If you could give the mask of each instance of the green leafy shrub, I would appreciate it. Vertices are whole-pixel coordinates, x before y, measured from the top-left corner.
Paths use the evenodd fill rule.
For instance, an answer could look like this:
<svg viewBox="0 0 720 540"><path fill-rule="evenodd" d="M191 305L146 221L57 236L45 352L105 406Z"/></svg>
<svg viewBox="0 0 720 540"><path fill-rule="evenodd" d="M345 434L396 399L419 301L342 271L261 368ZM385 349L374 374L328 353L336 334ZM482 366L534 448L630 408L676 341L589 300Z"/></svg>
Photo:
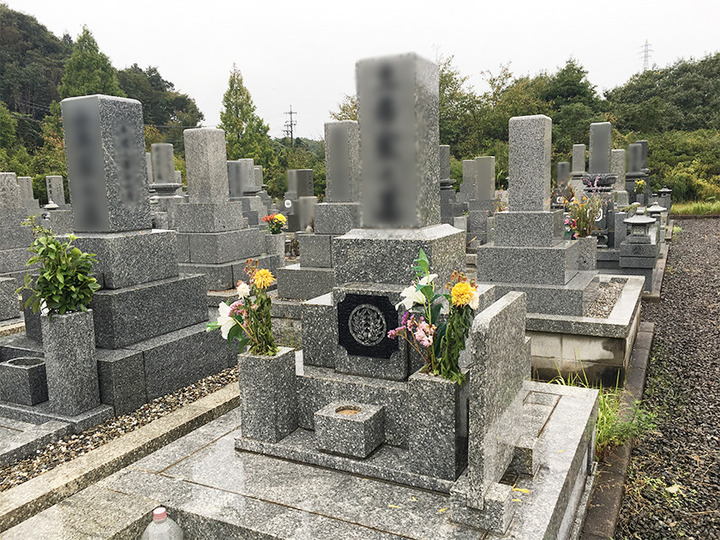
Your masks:
<svg viewBox="0 0 720 540"><path fill-rule="evenodd" d="M86 311L94 293L100 286L95 278L90 275L93 265L97 261L94 254L85 253L71 243L77 238L70 234L67 240L61 240L55 237L50 230L38 225L33 218L27 225L32 226L36 238L29 250L36 254L27 261L28 266L38 264L39 275L35 278L30 274L26 274L23 289L30 289L33 293L26 303L26 307L31 306L35 313L44 307L48 309L48 315L79 311Z"/></svg>

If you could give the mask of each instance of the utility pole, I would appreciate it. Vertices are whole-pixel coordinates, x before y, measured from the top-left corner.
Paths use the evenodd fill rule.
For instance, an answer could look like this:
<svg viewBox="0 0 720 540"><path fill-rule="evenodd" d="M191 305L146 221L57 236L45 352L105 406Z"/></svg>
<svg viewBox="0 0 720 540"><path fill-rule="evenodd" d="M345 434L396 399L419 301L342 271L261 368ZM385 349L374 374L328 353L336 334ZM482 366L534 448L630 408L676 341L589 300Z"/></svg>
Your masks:
<svg viewBox="0 0 720 540"><path fill-rule="evenodd" d="M650 67L650 55L653 51L647 39L646 39L644 44L641 49L641 55L643 62L642 72L647 71Z"/></svg>
<svg viewBox="0 0 720 540"><path fill-rule="evenodd" d="M291 148L295 147L294 146L294 132L293 130L296 123L293 119L293 115L298 114L292 110L292 106L290 106L290 111L283 113L290 116L290 120L285 122L285 127L284 131L287 138L289 133L289 136L291 144Z"/></svg>

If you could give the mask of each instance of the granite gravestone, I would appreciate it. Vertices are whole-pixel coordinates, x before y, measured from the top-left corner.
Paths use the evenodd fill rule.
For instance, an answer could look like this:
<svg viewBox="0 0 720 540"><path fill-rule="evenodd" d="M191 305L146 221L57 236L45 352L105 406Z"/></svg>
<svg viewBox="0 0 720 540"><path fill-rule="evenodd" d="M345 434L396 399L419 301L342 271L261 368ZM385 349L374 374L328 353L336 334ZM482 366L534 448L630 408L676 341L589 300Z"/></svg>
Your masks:
<svg viewBox="0 0 720 540"><path fill-rule="evenodd" d="M288 217L287 230L291 232L295 232L299 231L304 232L314 214L314 204L317 200L313 194L313 173L312 169L292 169L287 171L287 175L288 191L285 193L282 212ZM314 203L308 199L315 199Z"/></svg>
<svg viewBox="0 0 720 540"><path fill-rule="evenodd" d="M584 188L583 179L587 176L586 165L586 145L582 144L574 144L572 149L571 178L570 185L575 195L580 196Z"/></svg>
<svg viewBox="0 0 720 540"><path fill-rule="evenodd" d="M552 193L551 204L551 208L565 208L566 204L571 200L574 194L570 185L570 162L557 162L557 169L556 186Z"/></svg>
<svg viewBox="0 0 720 540"><path fill-rule="evenodd" d="M266 213L266 208L258 194L262 188L257 183L255 176L255 168L253 159L248 158L227 162L228 176L231 201L238 201L242 204L243 216L247 219L249 226L260 226L260 220Z"/></svg>
<svg viewBox="0 0 720 540"><path fill-rule="evenodd" d="M29 258L27 250L33 241L33 236L30 228L22 225L23 221L28 217L26 209L22 205L22 201L15 173L0 173L0 277L6 277L14 278L18 287L22 284L24 276L27 270L26 263Z"/></svg>
<svg viewBox="0 0 720 540"><path fill-rule="evenodd" d="M57 205L61 209L66 209L68 206L65 199L64 182L62 176L46 176L46 187L48 195L48 201L51 201Z"/></svg>
<svg viewBox="0 0 720 540"><path fill-rule="evenodd" d="M152 194L150 199L153 228L162 229L171 229L170 210L172 205L184 201L184 197L177 192L183 186L176 178L175 161L173 145L168 143L153 143L151 147L149 173L151 182L150 187Z"/></svg>
<svg viewBox="0 0 720 540"><path fill-rule="evenodd" d="M223 130L209 128L184 130L189 202L176 204L172 210L173 222L178 232L178 253L181 271L191 273L202 273L206 275L208 289L212 291L224 291L234 288L239 280L247 281L248 277L244 271L247 258L258 259L262 268L269 268L273 272L284 263L282 255L262 255L265 248L264 232L257 228L248 228L242 213L242 202L229 200L229 188L225 138Z"/></svg>
<svg viewBox="0 0 720 540"><path fill-rule="evenodd" d="M314 233L301 232L296 235L300 251L300 262L278 270L278 298L288 300L308 300L330 292L336 284L332 252L332 239L360 226L360 205L358 199L360 191L359 160L359 132L357 122L351 121L325 123L325 147L327 182L325 202L313 206ZM306 175L306 186L298 186L297 181L302 179L302 171L287 171L295 179L291 187L296 192L307 192L310 186L307 182L311 177ZM315 201L314 197L299 197L298 204Z"/></svg>
<svg viewBox="0 0 720 540"><path fill-rule="evenodd" d="M110 233L134 230L149 229L151 224L145 152L137 153L132 150L140 146L144 147L142 116L137 114L141 109L141 104L135 100L96 95L74 98L67 98L61 102L63 125L65 132L65 147L73 208L74 228L75 232Z"/></svg>
<svg viewBox="0 0 720 540"><path fill-rule="evenodd" d="M97 254L97 263L93 269L102 288L95 293L91 305L94 317L94 329L102 402L113 406L117 414L133 410L144 403L232 365L233 355L223 340L206 332L207 311L205 275L188 272L180 276L177 259L178 233L168 230L150 229L148 184L141 104L135 100L98 95L67 99L62 102L67 161L75 220L83 230L76 231L75 245L81 250ZM194 147L187 144L188 157L194 156ZM91 201L97 203L97 212L87 208ZM197 167L188 161L189 168L197 175ZM91 125L101 129L90 132ZM205 199L208 193L196 194ZM168 301L172 302L173 309L168 309Z"/></svg>
<svg viewBox="0 0 720 540"><path fill-rule="evenodd" d="M440 284L446 281L451 270L463 267L465 256L461 233L448 225L418 225L437 212L418 200L415 227L407 227L405 203L396 205L391 191L404 182L415 183L416 163L402 160L387 167L390 189L375 185L377 197L363 198L363 213L370 208L370 225L333 239L333 259L348 275L332 293L303 303L303 336L304 341L302 370L295 370L295 359L284 350L258 368L252 360L240 373L244 407L242 431L235 443L239 459L253 452L452 495L454 521L503 534L512 517L508 487L498 485L518 447L526 459L517 469L531 477L541 462L533 453L536 446L547 448L547 441L537 442L536 420L544 425L554 409L536 410L533 403L525 405L529 390L529 343L525 338L525 294L513 292L494 304L495 287L480 285L478 315L471 331L472 346L462 360L468 382L462 386L421 371L414 363L411 374L405 342L388 338L387 331L399 325L400 315L396 307L413 275L412 265L420 247L427 253ZM437 100L437 81L417 100L415 89L396 84L398 96L388 95L387 72L426 74L415 79L417 85L437 74L437 67L412 54L372 60L373 69L364 69L365 60L357 65L360 111L366 98L377 104L376 92L399 106L435 111L426 122L415 124L408 136L413 140L432 139L437 132ZM553 482L552 509L535 521L543 537L554 537L564 519L551 517L575 512L570 493L587 478L587 466L576 454L586 455L592 431L592 405L596 395L590 390L579 418L583 428L571 434L570 450L558 482ZM360 149L385 141L382 127L367 125L388 119L363 116L360 126ZM456 481L468 464L471 492L465 492L467 482L455 489ZM402 219L403 228L378 228L378 221ZM366 159L376 160L375 152L361 153L361 171L366 171ZM526 432L520 414L527 412L534 425ZM438 174L425 179L438 194ZM318 345L326 344L326 355L308 354ZM362 177L363 194L366 182L378 184L378 180ZM355 264L355 255L364 261L364 267ZM353 423L341 415L357 415ZM425 163L430 171L439 169L432 163ZM468 393L474 394L476 402L471 406ZM403 110L398 117L413 116ZM479 374L476 384L472 370ZM478 418L468 418L468 410Z"/></svg>
<svg viewBox="0 0 720 540"><path fill-rule="evenodd" d="M421 129L436 122L438 102L436 94L438 75L436 66L417 57L408 56L404 61L391 61L376 59L358 62L356 67L359 97L359 114L363 121L361 125L361 138L375 143L360 145L363 207L362 222L364 228L419 228L440 223L439 192L437 188L439 181L439 136L437 131L429 129L420 137Z"/></svg>
<svg viewBox="0 0 720 540"><path fill-rule="evenodd" d="M528 293L528 310L532 312L582 315L582 300L595 273L594 266L588 269L580 256L589 240L562 241L564 227L562 210L550 211L550 181L551 119L542 115L511 118L509 124L510 139L509 152L509 211L495 213L495 234L493 242L477 247L477 280L495 284L502 294L516 289Z"/></svg>
<svg viewBox="0 0 720 540"><path fill-rule="evenodd" d="M262 202L265 207L265 215L276 213L275 209L273 207L273 201L267 192L267 187L264 183L263 176L263 168L259 165L254 165L254 173L256 185L260 188L258 195L261 199Z"/></svg>
<svg viewBox="0 0 720 540"><path fill-rule="evenodd" d="M439 150L440 172L440 183L439 187L440 191L441 222L454 225L455 217L462 215L462 206L458 205L454 183L450 175L450 145L440 145Z"/></svg>
<svg viewBox="0 0 720 540"><path fill-rule="evenodd" d="M66 203L63 178L62 176L46 176L46 187L48 195L48 203L44 208L47 212L46 216L49 221L49 228L56 234L68 234L72 232L74 223L72 211L70 205Z"/></svg>

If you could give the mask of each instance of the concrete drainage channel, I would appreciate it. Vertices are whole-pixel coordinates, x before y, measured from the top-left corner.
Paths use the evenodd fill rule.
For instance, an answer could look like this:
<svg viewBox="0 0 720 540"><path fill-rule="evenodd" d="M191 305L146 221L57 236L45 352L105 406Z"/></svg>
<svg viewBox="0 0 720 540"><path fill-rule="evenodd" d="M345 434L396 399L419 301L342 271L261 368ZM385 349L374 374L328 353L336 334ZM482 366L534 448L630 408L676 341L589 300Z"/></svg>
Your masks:
<svg viewBox="0 0 720 540"><path fill-rule="evenodd" d="M239 391L237 383L232 383L219 390L187 405L136 430L52 470L0 494L0 533L18 524L136 461L231 410L239 405Z"/></svg>

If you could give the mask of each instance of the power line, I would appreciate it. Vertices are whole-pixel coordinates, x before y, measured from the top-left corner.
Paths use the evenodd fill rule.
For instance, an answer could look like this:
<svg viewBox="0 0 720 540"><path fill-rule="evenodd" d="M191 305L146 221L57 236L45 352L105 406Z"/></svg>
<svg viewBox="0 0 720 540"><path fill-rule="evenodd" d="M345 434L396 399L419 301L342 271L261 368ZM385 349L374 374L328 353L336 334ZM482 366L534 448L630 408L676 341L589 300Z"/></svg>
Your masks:
<svg viewBox="0 0 720 540"><path fill-rule="evenodd" d="M288 134L290 139L292 149L294 146L294 132L293 130L296 123L293 119L293 115L298 114L292 110L292 106L290 106L290 111L283 114L290 116L290 120L285 122L285 126L284 131L287 138Z"/></svg>

